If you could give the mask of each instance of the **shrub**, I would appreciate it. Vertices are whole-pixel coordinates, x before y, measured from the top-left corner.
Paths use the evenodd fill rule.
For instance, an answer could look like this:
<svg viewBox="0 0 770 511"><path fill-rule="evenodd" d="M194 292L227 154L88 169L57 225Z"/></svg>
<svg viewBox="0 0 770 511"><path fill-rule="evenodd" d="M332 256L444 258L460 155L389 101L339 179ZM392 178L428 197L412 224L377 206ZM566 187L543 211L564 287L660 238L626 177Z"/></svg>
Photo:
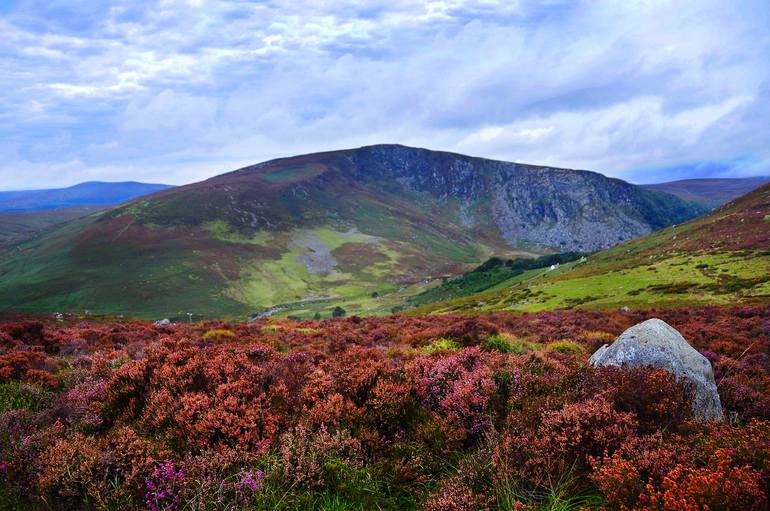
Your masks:
<svg viewBox="0 0 770 511"><path fill-rule="evenodd" d="M16 410L23 409L36 410L51 397L51 393L37 387L15 381L7 383L0 384L0 414L10 410Z"/></svg>
<svg viewBox="0 0 770 511"><path fill-rule="evenodd" d="M446 350L451 351L459 349L459 345L454 340L444 338L440 338L435 340L428 345L424 347L424 350L430 353L435 351Z"/></svg>
<svg viewBox="0 0 770 511"><path fill-rule="evenodd" d="M561 409L543 413L535 430L514 428L505 432L497 446L493 461L497 479L505 481L519 481L525 490L548 489L553 482L562 480L575 472L586 472L590 467L591 459L616 450L627 438L636 434L637 422L633 414L615 411L610 402L600 398L566 405Z"/></svg>
<svg viewBox="0 0 770 511"><path fill-rule="evenodd" d="M655 315L670 323L712 362L729 424L692 422L690 389L663 370L588 368L583 357L538 348L555 339L573 339L588 348L606 341L652 313L643 311L560 311L520 314L367 317L314 323L275 318L246 324L212 323L180 324L168 331L140 321L101 322L90 319L28 326L15 315L0 324L0 502L7 496L17 508L39 506L43 501L62 509L146 509L149 505L170 508L182 501L187 509L466 509L593 509L603 505L608 509L753 509L766 507L770 468L770 398L770 311L765 307L705 307L655 311ZM598 490L606 501L602 505L591 495Z"/></svg>
<svg viewBox="0 0 770 511"><path fill-rule="evenodd" d="M211 339L220 341L235 338L236 336L232 331L224 329L217 329L213 330L209 330L203 334L203 338L207 340L211 340Z"/></svg>
<svg viewBox="0 0 770 511"><path fill-rule="evenodd" d="M765 509L767 496L762 487L762 475L748 466L735 466L731 455L727 450L721 449L716 451L700 466L690 460L677 463L660 478L660 474L651 473L645 474L636 464L644 459L625 460L614 459L600 467L594 477L602 491L613 506L622 509L634 509L642 511L696 511L704 509L719 510L739 509L748 511Z"/></svg>
<svg viewBox="0 0 770 511"><path fill-rule="evenodd" d="M662 369L640 368L630 368L624 369L609 367L591 370L584 382L584 389L590 395L600 395L611 402L617 410L633 413L639 422L641 432L648 433L661 429L676 430L692 416L693 391L685 380L678 381L672 374Z"/></svg>
<svg viewBox="0 0 770 511"><path fill-rule="evenodd" d="M520 339L510 334L505 333L501 333L487 339L484 343L483 348L487 351L497 351L503 353L510 353L518 355L524 354L532 351L536 351L538 347L536 344Z"/></svg>
<svg viewBox="0 0 770 511"><path fill-rule="evenodd" d="M416 379L415 383L418 394L428 408L458 422L469 437L475 438L491 426L491 413L488 407L492 394L497 390L491 369L484 362L482 352L477 348L468 348L464 350L442 358L434 358L424 357L416 360L410 371Z"/></svg>
<svg viewBox="0 0 770 511"><path fill-rule="evenodd" d="M281 452L283 464L283 474L289 484L306 489L317 489L325 487L333 487L334 483L339 480L338 472L346 470L350 466L356 466L360 464L360 443L352 438L347 431L330 432L323 426L317 431L312 431L301 425L283 435L281 439Z"/></svg>
<svg viewBox="0 0 770 511"><path fill-rule="evenodd" d="M567 355L579 355L585 353L585 348L580 344L574 341L568 339L564 339L549 343L546 347L547 350L553 351Z"/></svg>

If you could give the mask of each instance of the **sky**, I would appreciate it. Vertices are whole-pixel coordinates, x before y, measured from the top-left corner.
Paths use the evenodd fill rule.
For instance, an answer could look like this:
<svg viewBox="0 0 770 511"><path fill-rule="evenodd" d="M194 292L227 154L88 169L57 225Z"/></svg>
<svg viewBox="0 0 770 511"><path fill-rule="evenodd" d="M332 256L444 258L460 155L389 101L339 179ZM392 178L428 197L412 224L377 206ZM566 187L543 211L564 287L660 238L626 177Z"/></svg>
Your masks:
<svg viewBox="0 0 770 511"><path fill-rule="evenodd" d="M505 160L591 170L641 183L692 177L738 177L770 174L770 7L768 0L586 1L447 0L420 2L401 0L347 0L189 1L0 0L0 190L58 187L89 180L188 183L271 158L380 143L398 143Z"/></svg>

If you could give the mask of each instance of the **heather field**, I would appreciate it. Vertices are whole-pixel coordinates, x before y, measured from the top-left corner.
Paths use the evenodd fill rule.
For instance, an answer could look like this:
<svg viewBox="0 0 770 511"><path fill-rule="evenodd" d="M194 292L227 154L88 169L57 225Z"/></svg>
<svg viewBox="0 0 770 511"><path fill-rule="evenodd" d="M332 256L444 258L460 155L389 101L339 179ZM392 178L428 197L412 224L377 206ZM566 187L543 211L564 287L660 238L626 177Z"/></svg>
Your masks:
<svg viewBox="0 0 770 511"><path fill-rule="evenodd" d="M391 509L462 510L759 510L767 508L770 491L770 307L708 308L655 311L583 311L336 319L320 321L265 320L247 324L217 322L155 326L149 322L3 315L0 322L0 509L143 509L158 510L303 509L348 510ZM588 355L627 328L649 317L658 317L676 327L713 365L726 423L698 423L690 415L691 390L663 371L595 369L587 366Z"/></svg>

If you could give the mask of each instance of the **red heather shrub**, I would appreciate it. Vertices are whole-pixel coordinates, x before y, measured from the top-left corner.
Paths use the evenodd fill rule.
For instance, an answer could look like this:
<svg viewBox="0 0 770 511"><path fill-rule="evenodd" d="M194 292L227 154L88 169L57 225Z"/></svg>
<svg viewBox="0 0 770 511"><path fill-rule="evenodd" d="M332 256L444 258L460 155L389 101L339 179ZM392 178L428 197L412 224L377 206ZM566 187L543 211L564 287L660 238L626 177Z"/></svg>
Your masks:
<svg viewBox="0 0 770 511"><path fill-rule="evenodd" d="M7 332L0 330L0 354L4 354L6 351L15 347L17 343Z"/></svg>
<svg viewBox="0 0 770 511"><path fill-rule="evenodd" d="M492 500L488 497L475 494L469 486L464 481L456 479L450 479L444 483L439 491L429 497L424 506L424 511L483 511L491 509Z"/></svg>
<svg viewBox="0 0 770 511"><path fill-rule="evenodd" d="M761 474L746 466L740 467L734 465L730 453L725 450L718 450L709 458L705 467L695 468L678 465L664 478L662 487L649 495L649 509L656 509L692 511L705 509L714 510L728 510L739 509L749 511L766 509L767 499L761 487Z"/></svg>
<svg viewBox="0 0 770 511"><path fill-rule="evenodd" d="M429 319L420 321L423 327L414 332L410 332L409 329L401 331L400 338L416 346L428 345L432 340L441 338L450 339L464 347L477 346L487 339L499 333L498 327L492 323L478 317L451 317ZM403 318L411 322L412 318Z"/></svg>
<svg viewBox="0 0 770 511"><path fill-rule="evenodd" d="M613 509L633 508L649 483L659 484L678 463L686 463L691 456L691 450L684 437L676 437L666 440L659 431L651 435L629 438L611 455L592 459L594 471L592 477Z"/></svg>
<svg viewBox="0 0 770 511"><path fill-rule="evenodd" d="M343 463L353 467L361 464L360 453L360 443L351 437L348 431L344 430L331 433L324 426L316 431L311 431L300 425L281 436L281 453L283 464L283 474L289 484L308 489L325 487L334 476L333 472L336 464Z"/></svg>
<svg viewBox="0 0 770 511"><path fill-rule="evenodd" d="M696 444L701 455L705 457L710 453L722 449L730 453L736 465L749 465L763 474L764 486L766 495L770 496L770 441L770 421L754 419L747 424L739 428L717 423L708 424L705 428L700 424L694 422L689 424L686 430Z"/></svg>
<svg viewBox="0 0 770 511"><path fill-rule="evenodd" d="M611 455L594 461L593 479L607 500L611 509L673 510L678 509L764 509L770 489L770 445L767 440L770 436L770 424L766 421L753 421L742 429L715 423L706 425L695 422L685 424L680 435L665 436L660 432L644 437L629 440Z"/></svg>
<svg viewBox="0 0 770 511"><path fill-rule="evenodd" d="M578 491L603 493L607 509L666 509L710 506L713 510L766 508L770 485L770 422L763 420L770 408L770 308L703 308L629 313L580 311L472 316L373 317L304 322L277 320L240 324L214 322L158 328L147 322L66 321L59 323L26 322L22 316L0 315L0 464L1 491L38 505L42 495L53 508L161 508L178 501L197 509L264 506L263 491L293 507L307 507L307 499L330 497L360 508L400 509L403 496L413 496L417 509L522 508L522 494L534 510L546 504L536 500L558 480L569 480L565 498ZM729 424L702 424L690 421L689 394L662 370L598 371L584 365L591 349L652 315L668 321L712 361ZM481 352L477 347L427 354L418 347L445 336L465 346L479 344L498 330L542 346L559 339L574 339L589 350L585 354ZM165 493L148 499L148 481ZM171 462L175 477L163 479ZM221 329L233 335L205 335Z"/></svg>
<svg viewBox="0 0 770 511"><path fill-rule="evenodd" d="M43 323L36 321L19 321L21 322L10 323L0 326L0 330L8 335L15 340L28 345L43 345L44 334L43 336L44 327Z"/></svg>
<svg viewBox="0 0 770 511"><path fill-rule="evenodd" d="M509 357L510 366L497 375L502 376L507 373L504 390L508 395L508 407L507 420L509 424L522 429L535 429L539 423L541 414L548 410L556 410L579 398L578 392L585 370L574 364L569 364L568 360L560 360L552 353L543 353L535 352L522 357Z"/></svg>
<svg viewBox="0 0 770 511"><path fill-rule="evenodd" d="M770 387L770 382L767 377L750 377L742 373L721 378L718 383L718 388L723 408L743 420L754 418L770 419L770 396L766 393Z"/></svg>
<svg viewBox="0 0 770 511"><path fill-rule="evenodd" d="M51 388L55 388L58 384L58 378L50 373L58 368L59 363L46 357L45 353L41 352L34 348L30 349L24 348L23 350L11 351L0 357L0 383L6 382L14 380L19 381L26 381L46 387Z"/></svg>
<svg viewBox="0 0 770 511"><path fill-rule="evenodd" d="M679 381L670 373L661 369L635 368L628 369L612 368L599 368L589 372L584 384L585 392L589 395L599 395L611 402L616 410L633 413L639 424L640 433L648 433L661 429L674 430L693 416L692 408L693 396L692 391L684 380Z"/></svg>
<svg viewBox="0 0 770 511"><path fill-rule="evenodd" d="M460 451L468 438L468 434L466 430L458 425L456 419L434 412L429 412L427 418L418 423L414 428L412 435L422 448L427 449L427 454L437 457L444 457L449 456L453 453Z"/></svg>
<svg viewBox="0 0 770 511"><path fill-rule="evenodd" d="M495 496L490 490L488 483L491 476L488 463L489 453L486 449L481 449L460 461L457 473L444 479L437 490L428 497L424 509L437 511L442 510L450 510L463 511L495 509ZM525 507L513 505L513 509L523 511Z"/></svg>
<svg viewBox="0 0 770 511"><path fill-rule="evenodd" d="M370 398L367 402L367 409L364 415L370 425L377 428L379 432L388 437L392 437L400 432L414 420L418 406L418 400L415 389L411 382L407 381L405 375L394 372L380 378L372 389Z"/></svg>
<svg viewBox="0 0 770 511"><path fill-rule="evenodd" d="M100 462L102 458L102 452L96 439L76 433L69 438L61 438L55 441L42 455L40 459L40 472L38 483L41 495L48 497L50 501L70 504L62 507L75 507L86 498L91 499L97 499L106 489L102 486L104 482L100 469Z"/></svg>
<svg viewBox="0 0 770 511"><path fill-rule="evenodd" d="M586 471L590 466L590 459L615 450L625 441L636 434L638 424L633 413L616 411L606 399L598 398L567 405L559 410L545 412L540 418L540 424L536 428L514 429L503 432L493 458L495 477L502 481L518 480L534 488L546 487L575 470Z"/></svg>
<svg viewBox="0 0 770 511"><path fill-rule="evenodd" d="M617 509L631 509L643 511L664 511L737 510L758 511L766 508L767 498L762 486L762 475L748 466L736 466L728 450L720 449L710 455L703 466L696 466L691 463L677 464L656 484L640 484L644 479L638 467L633 462L616 460L602 467L595 476L596 481L611 505Z"/></svg>
<svg viewBox="0 0 770 511"><path fill-rule="evenodd" d="M113 420L137 419L150 430L165 431L180 440L180 448L202 449L215 443L240 446L249 449L264 449L277 434L282 418L292 401L285 386L268 376L275 352L261 347L257 349L220 346L200 350L184 342L151 350L143 361L131 362L116 370L108 386L105 412Z"/></svg>
<svg viewBox="0 0 770 511"><path fill-rule="evenodd" d="M458 353L441 357L423 357L415 360L410 370L415 380L418 394L427 408L454 420L465 429L468 436L477 436L486 430L491 426L491 415L487 407L491 396L497 390L492 371L484 362L486 355L477 347L465 349Z"/></svg>

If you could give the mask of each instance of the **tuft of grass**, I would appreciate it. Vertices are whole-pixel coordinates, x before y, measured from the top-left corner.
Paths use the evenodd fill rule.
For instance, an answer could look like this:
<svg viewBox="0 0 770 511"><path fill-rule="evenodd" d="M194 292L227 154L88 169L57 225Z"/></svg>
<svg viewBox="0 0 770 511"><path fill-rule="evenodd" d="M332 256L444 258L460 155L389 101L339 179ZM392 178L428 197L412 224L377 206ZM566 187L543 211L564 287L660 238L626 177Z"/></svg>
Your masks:
<svg viewBox="0 0 770 511"><path fill-rule="evenodd" d="M554 341L546 345L546 350L553 351L568 355L579 355L585 353L585 349L584 346L570 339L564 339L560 340Z"/></svg>
<svg viewBox="0 0 770 511"><path fill-rule="evenodd" d="M542 511L569 511L598 510L603 508L604 500L600 495L589 491L576 493L573 476L568 474L544 491L532 492L524 492L515 481L503 477L496 485L497 510L502 511L518 511L522 509Z"/></svg>
<svg viewBox="0 0 770 511"><path fill-rule="evenodd" d="M539 346L535 343L524 340L507 333L502 333L489 338L484 342L483 347L486 351L498 351L502 353L510 353L519 355L538 350Z"/></svg>
<svg viewBox="0 0 770 511"><path fill-rule="evenodd" d="M12 410L26 409L35 410L52 394L35 386L18 382L9 382L0 385L0 413Z"/></svg>
<svg viewBox="0 0 770 511"><path fill-rule="evenodd" d="M438 338L428 345L424 347L424 350L429 353L442 350L445 351L457 350L459 347L458 343L451 339L443 338Z"/></svg>
<svg viewBox="0 0 770 511"><path fill-rule="evenodd" d="M218 339L222 340L235 338L236 336L232 331L224 329L216 329L208 331L203 334L203 338L207 340L214 339Z"/></svg>
<svg viewBox="0 0 770 511"><path fill-rule="evenodd" d="M588 339L602 342L607 343L611 342L617 337L609 332L599 331L588 331L583 333L583 336Z"/></svg>

